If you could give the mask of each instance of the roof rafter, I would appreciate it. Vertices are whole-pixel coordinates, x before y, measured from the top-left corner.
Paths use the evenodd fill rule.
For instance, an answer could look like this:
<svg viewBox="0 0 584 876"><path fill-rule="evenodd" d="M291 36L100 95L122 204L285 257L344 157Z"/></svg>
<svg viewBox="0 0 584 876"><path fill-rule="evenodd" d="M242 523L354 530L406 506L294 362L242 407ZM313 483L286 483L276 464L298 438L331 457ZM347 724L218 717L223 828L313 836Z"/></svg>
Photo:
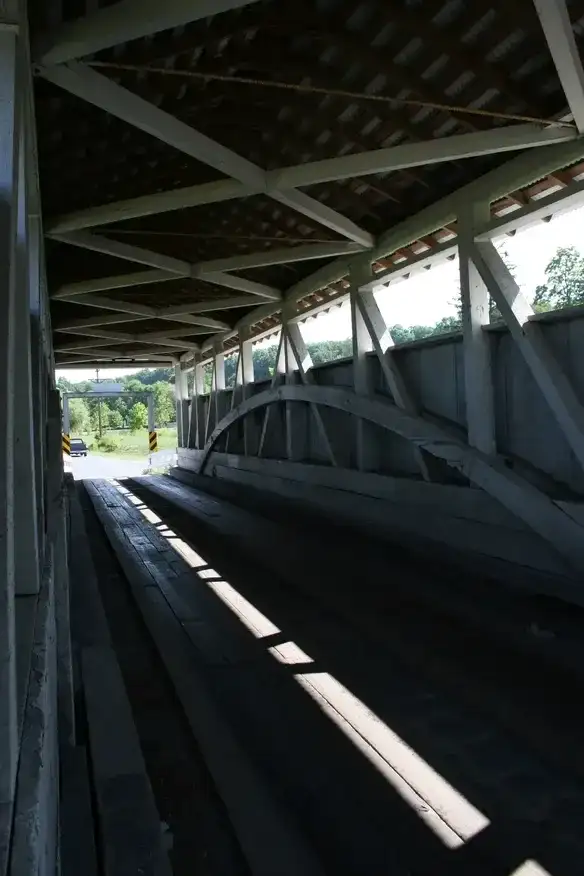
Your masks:
<svg viewBox="0 0 584 876"><path fill-rule="evenodd" d="M261 168L229 149L214 141L85 65L74 62L70 65L40 69L40 73L45 78L68 91L135 126L201 162L213 167L249 187L249 194L265 192L265 174ZM268 196L287 205L342 235L364 246L370 246L374 243L371 235L340 214L316 200L301 192L285 192L271 191Z"/></svg>
<svg viewBox="0 0 584 876"><path fill-rule="evenodd" d="M55 64L62 63L91 54L113 46L176 27L250 4L258 0L164 0L124 0L116 4L96 10L84 17L64 25L53 33L47 34L40 42L37 53L37 60L44 64Z"/></svg>
<svg viewBox="0 0 584 876"><path fill-rule="evenodd" d="M579 131L584 134L584 70L578 49L565 0L534 0L536 10L568 103Z"/></svg>
<svg viewBox="0 0 584 876"><path fill-rule="evenodd" d="M485 131L459 135L342 156L271 171L264 174L264 185L271 197L308 215L312 214L312 204L318 204L318 212L329 211L331 215L329 227L335 224L334 211L294 188L330 181L391 171L495 153L553 144L576 138L577 133L574 129L565 127L540 128L531 124L520 124ZM62 235L76 229L190 207L200 203L212 203L212 186L216 187L219 200L243 196L245 187L234 188L231 181L219 181L214 184L207 184L164 192L99 207L91 208L58 218L47 226L50 236Z"/></svg>

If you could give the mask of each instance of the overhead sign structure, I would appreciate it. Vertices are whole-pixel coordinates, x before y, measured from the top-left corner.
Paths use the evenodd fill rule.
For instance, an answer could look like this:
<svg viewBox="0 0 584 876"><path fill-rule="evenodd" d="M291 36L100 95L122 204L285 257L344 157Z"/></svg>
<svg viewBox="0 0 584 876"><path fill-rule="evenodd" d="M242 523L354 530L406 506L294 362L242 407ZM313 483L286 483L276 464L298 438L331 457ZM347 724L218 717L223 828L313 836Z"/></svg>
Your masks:
<svg viewBox="0 0 584 876"><path fill-rule="evenodd" d="M147 425L149 436L149 449L150 453L157 451L157 434L155 430L154 395L152 391L142 391L132 392L117 390L110 391L109 386L117 386L117 384L97 384L100 389L83 392L62 392L63 406L63 452L70 456L70 420L69 401L73 398L92 399L101 398L124 397L147 396L148 421Z"/></svg>
<svg viewBox="0 0 584 876"><path fill-rule="evenodd" d="M93 382L90 387L92 387L91 392L111 394L124 392L124 388L122 384L117 383L113 383L101 382L97 383Z"/></svg>

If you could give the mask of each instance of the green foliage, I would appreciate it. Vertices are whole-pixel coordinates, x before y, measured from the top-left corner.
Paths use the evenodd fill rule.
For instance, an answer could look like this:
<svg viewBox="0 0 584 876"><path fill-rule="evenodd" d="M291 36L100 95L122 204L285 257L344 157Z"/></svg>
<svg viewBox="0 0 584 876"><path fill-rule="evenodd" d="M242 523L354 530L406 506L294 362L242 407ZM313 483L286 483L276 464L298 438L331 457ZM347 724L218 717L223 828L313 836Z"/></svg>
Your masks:
<svg viewBox="0 0 584 876"><path fill-rule="evenodd" d="M534 306L536 310L555 310L584 303L584 255L573 246L559 248L546 267L546 282L538 286L535 293Z"/></svg>
<svg viewBox="0 0 584 876"><path fill-rule="evenodd" d="M89 411L87 405L83 399L73 399L69 400L70 431L77 434L88 431L90 427L90 420Z"/></svg>
<svg viewBox="0 0 584 876"><path fill-rule="evenodd" d="M150 385L154 398L155 418L156 426L165 426L169 423L174 421L176 417L175 399L173 387L167 382L159 381Z"/></svg>
<svg viewBox="0 0 584 876"><path fill-rule="evenodd" d="M57 389L63 392L72 392L77 391L76 386L64 377L59 377L56 382Z"/></svg>
<svg viewBox="0 0 584 876"><path fill-rule="evenodd" d="M99 411L101 407L101 423L102 429L106 429L110 423L110 410L106 402L101 399L101 406L98 399L87 401L90 409L90 416L91 428L95 430L99 429Z"/></svg>
<svg viewBox="0 0 584 876"><path fill-rule="evenodd" d="M147 408L142 402L138 402L129 410L129 425L132 432L135 432L146 427L147 421Z"/></svg>
<svg viewBox="0 0 584 876"><path fill-rule="evenodd" d="M113 429L121 429L124 425L124 421L122 416L119 411L115 410L109 410L109 427Z"/></svg>
<svg viewBox="0 0 584 876"><path fill-rule="evenodd" d="M144 387L150 387L159 382L174 383L174 369L171 367L152 369L144 369L131 376L119 379L115 382L120 382L124 384L126 389L128 389L128 383L137 381Z"/></svg>
<svg viewBox="0 0 584 876"><path fill-rule="evenodd" d="M105 435L100 438L96 438L95 444L91 447L95 447L99 450L106 453L112 453L120 449L120 442L110 435Z"/></svg>

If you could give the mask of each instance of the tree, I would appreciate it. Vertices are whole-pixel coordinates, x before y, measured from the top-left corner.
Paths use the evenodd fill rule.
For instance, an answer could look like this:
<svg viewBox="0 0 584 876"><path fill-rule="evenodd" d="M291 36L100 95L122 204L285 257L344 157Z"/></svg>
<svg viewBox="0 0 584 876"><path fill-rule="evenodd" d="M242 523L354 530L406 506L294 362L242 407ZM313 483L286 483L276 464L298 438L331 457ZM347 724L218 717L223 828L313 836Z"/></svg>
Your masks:
<svg viewBox="0 0 584 876"><path fill-rule="evenodd" d="M113 410L109 409L109 427L113 429L119 429L123 428L124 422L122 416L118 410Z"/></svg>
<svg viewBox="0 0 584 876"><path fill-rule="evenodd" d="M72 433L87 433L90 428L90 418L87 406L83 399L76 399L74 398L69 400L69 407L70 429Z"/></svg>
<svg viewBox="0 0 584 876"><path fill-rule="evenodd" d="M150 386L154 397L155 421L157 426L165 426L170 422L175 420L176 412L174 394L172 386L168 382L160 381Z"/></svg>
<svg viewBox="0 0 584 876"><path fill-rule="evenodd" d="M57 389L58 389L62 392L69 392L76 391L75 385L65 378L63 377L59 377L56 382Z"/></svg>
<svg viewBox="0 0 584 876"><path fill-rule="evenodd" d="M545 270L546 282L536 288L534 300L534 309L539 310L553 310L584 303L584 255L573 246L568 247L560 247L548 264Z"/></svg>
<svg viewBox="0 0 584 876"><path fill-rule="evenodd" d="M99 399L95 399L91 401L90 408L90 421L92 430L98 431L99 429L100 421L102 430L107 428L110 422L110 409L101 400L101 405ZM101 411L101 421L100 418L100 409Z"/></svg>
<svg viewBox="0 0 584 876"><path fill-rule="evenodd" d="M144 403L138 402L133 405L129 412L129 422L131 431L134 432L146 427L147 421L147 409Z"/></svg>

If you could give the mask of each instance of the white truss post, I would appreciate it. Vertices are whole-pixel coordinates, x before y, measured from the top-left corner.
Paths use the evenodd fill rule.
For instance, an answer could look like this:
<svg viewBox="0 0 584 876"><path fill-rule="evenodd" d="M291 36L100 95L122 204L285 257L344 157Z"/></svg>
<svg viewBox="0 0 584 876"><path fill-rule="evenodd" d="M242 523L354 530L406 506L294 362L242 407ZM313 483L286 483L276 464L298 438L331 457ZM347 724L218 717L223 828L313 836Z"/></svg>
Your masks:
<svg viewBox="0 0 584 876"><path fill-rule="evenodd" d="M359 292L356 300L360 315L368 331L384 377L396 405L409 413L418 414L418 407L405 383L403 376L395 360L392 349L394 345L394 340L387 326L371 290L365 290ZM424 480L432 481L430 470L435 464L429 460L419 448L415 446L414 454Z"/></svg>
<svg viewBox="0 0 584 876"><path fill-rule="evenodd" d="M17 731L14 548L14 483L13 474L15 373L14 375L14 327L15 307L18 164L17 58L18 40L16 29L0 30L0 405L2 413L0 420L0 817L9 812L15 786L18 744Z"/></svg>
<svg viewBox="0 0 584 876"><path fill-rule="evenodd" d="M204 410L203 405L203 398L205 390L204 385L204 368L202 364L198 362L194 365L193 380L193 395L191 407L191 413L189 447L194 448L202 448L204 445L204 423L203 414Z"/></svg>
<svg viewBox="0 0 584 876"><path fill-rule="evenodd" d="M216 345L214 356L214 380L213 384L214 394L214 423L216 427L226 412L224 408L225 394L224 396L226 386L225 381L225 357L222 345Z"/></svg>
<svg viewBox="0 0 584 876"><path fill-rule="evenodd" d="M360 286L370 280L372 272L370 265L363 269L354 269L350 275L350 297L353 355L353 387L356 394L361 395L371 395L371 382L367 354L373 351L373 342L359 305ZM373 450L373 442L368 440L370 428L362 419L357 418L355 424L355 458L356 468L361 471L368 471L375 470L375 460Z"/></svg>
<svg viewBox="0 0 584 876"><path fill-rule="evenodd" d="M310 386L314 385L314 378L310 371L313 364L299 327L296 323L287 322L287 328L288 342L291 354L296 361L296 365L302 384ZM326 453L332 466L338 465L320 412L316 405L311 404L310 409Z"/></svg>
<svg viewBox="0 0 584 876"><path fill-rule="evenodd" d="M498 307L534 378L557 420L564 435L580 464L584 469L584 409L566 376L548 346L537 323L528 321L533 314L533 309L522 293L512 275L492 243L482 242L476 245L473 251L473 258L481 275Z"/></svg>
<svg viewBox="0 0 584 876"><path fill-rule="evenodd" d="M276 361L274 371L271 382L271 388L274 389L280 381L282 375L285 371L284 332L281 330L276 356ZM271 411L271 406L267 406L264 412L263 422L258 444L258 457L262 456L268 428Z"/></svg>
<svg viewBox="0 0 584 876"><path fill-rule="evenodd" d="M245 403L250 391L250 386L254 383L255 377L253 359L253 343L249 337L249 331L243 330L239 335L240 350L238 375L241 382L241 401ZM244 418L243 423L244 451L244 455L249 455L252 443L251 434L253 426L252 421L248 418Z"/></svg>
<svg viewBox="0 0 584 876"><path fill-rule="evenodd" d="M491 219L488 201L478 205L473 205L459 217L459 254L463 333L466 415L469 444L487 455L495 455L496 449L493 384L489 337L482 329L489 324L490 305L489 291L471 258L476 229Z"/></svg>
<svg viewBox="0 0 584 876"><path fill-rule="evenodd" d="M282 333L283 339L281 351L283 356L284 364L284 379L285 385L290 386L294 385L295 381L294 366L294 357L292 352L288 334L288 325L285 313L283 311L282 316ZM297 443L294 438L294 409L291 402L286 402L284 408L285 439L286 457L289 461L294 461L295 457L294 454L297 449Z"/></svg>
<svg viewBox="0 0 584 876"><path fill-rule="evenodd" d="M178 447L182 448L188 446L188 396L187 375L180 363L176 363L174 368L175 372L175 391L176 407L177 435Z"/></svg>

